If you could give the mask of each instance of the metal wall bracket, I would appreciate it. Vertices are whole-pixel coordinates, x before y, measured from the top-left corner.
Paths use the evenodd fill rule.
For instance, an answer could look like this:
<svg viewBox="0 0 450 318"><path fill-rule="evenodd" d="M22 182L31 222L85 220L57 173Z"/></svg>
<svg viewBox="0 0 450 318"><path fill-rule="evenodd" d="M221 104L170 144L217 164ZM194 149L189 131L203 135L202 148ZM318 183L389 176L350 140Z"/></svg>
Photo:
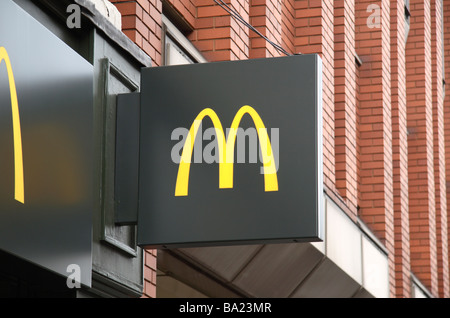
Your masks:
<svg viewBox="0 0 450 318"><path fill-rule="evenodd" d="M115 181L115 220L116 224L125 225L137 224L137 220L139 188L139 140L140 118L140 93L131 93L117 95L116 135Z"/></svg>

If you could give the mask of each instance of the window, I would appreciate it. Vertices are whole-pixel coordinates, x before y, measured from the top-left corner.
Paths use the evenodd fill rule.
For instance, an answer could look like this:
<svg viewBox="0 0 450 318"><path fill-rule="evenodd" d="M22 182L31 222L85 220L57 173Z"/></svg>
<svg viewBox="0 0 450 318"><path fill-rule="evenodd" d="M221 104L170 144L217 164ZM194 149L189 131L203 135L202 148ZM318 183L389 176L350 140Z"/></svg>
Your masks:
<svg viewBox="0 0 450 318"><path fill-rule="evenodd" d="M164 65L178 65L183 64L202 63L207 62L205 58L202 55L193 45L177 28L170 20L163 16L164 34L164 41L163 45L164 47L163 51L164 61L163 60Z"/></svg>
<svg viewBox="0 0 450 318"><path fill-rule="evenodd" d="M405 43L406 43L410 29L410 19L411 15L410 10L410 0L405 0Z"/></svg>

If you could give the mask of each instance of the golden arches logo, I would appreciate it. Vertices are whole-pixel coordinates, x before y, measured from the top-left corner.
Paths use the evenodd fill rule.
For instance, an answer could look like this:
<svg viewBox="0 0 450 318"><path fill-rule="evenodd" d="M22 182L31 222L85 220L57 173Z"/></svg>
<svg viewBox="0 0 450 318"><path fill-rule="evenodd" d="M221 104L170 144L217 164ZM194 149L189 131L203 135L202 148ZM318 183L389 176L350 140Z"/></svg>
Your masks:
<svg viewBox="0 0 450 318"><path fill-rule="evenodd" d="M219 167L219 188L233 188L234 150L238 127L245 113L250 115L256 127L262 155L263 162L265 189L266 192L273 191L278 191L278 186L277 171L273 154L271 143L264 124L258 113L250 106L247 105L240 108L236 114L232 122L227 139L225 139L224 131L220 120L214 110L207 108L200 112L193 123L186 138L181 157L176 183L175 196L187 196L190 170L190 165L196 136L202 121L205 117L209 117L211 120L215 129L218 145Z"/></svg>
<svg viewBox="0 0 450 318"><path fill-rule="evenodd" d="M24 180L23 165L22 142L21 132L20 119L17 95L16 87L12 68L10 60L7 52L4 47L0 47L0 66L3 60L6 65L9 84L11 104L12 116L13 128L14 150L15 174L15 200L24 203Z"/></svg>

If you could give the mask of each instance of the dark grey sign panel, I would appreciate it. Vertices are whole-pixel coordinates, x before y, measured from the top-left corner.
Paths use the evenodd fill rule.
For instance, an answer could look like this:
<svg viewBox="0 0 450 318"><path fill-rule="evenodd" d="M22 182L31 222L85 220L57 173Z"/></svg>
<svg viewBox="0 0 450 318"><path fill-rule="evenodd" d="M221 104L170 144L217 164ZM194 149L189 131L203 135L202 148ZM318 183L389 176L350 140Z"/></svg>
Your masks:
<svg viewBox="0 0 450 318"><path fill-rule="evenodd" d="M320 241L323 236L322 132L321 61L318 55L298 56L152 68L143 69L141 91L140 156L138 230L138 243L143 246L158 247L200 246L302 241ZM267 140L262 132L258 139L258 160L252 159L255 144L251 129L266 127L276 164L276 174L261 173L263 159L261 143ZM227 146L233 138L226 134L228 128L235 127L240 118L239 126L249 134L234 144L234 163L232 171L219 163L210 163L212 154L217 160L221 155L219 144L230 153ZM173 158L182 155L186 146L182 147L196 118L203 121L193 145L192 162L187 170ZM219 122L226 136L220 137ZM228 182L231 174L233 183Z"/></svg>
<svg viewBox="0 0 450 318"><path fill-rule="evenodd" d="M89 287L91 283L92 201L92 161L93 67L58 38L19 7L11 1L0 1L0 8L0 218L0 249L32 262L64 276L70 276L76 279L80 274L80 282Z"/></svg>

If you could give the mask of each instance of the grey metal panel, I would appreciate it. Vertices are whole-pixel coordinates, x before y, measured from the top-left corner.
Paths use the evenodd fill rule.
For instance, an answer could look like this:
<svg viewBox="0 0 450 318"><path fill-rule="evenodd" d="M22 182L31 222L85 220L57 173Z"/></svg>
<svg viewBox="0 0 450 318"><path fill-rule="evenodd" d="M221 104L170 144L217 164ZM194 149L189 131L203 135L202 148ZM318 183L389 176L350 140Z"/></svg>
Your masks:
<svg viewBox="0 0 450 318"><path fill-rule="evenodd" d="M288 244L277 244L265 245L264 247L240 273L234 280L233 284L252 295L256 297L288 297L322 259L324 255L308 243L290 243Z"/></svg>
<svg viewBox="0 0 450 318"><path fill-rule="evenodd" d="M348 298L353 296L360 289L361 285L356 282L328 258L326 258L305 280L294 293L289 296L295 298Z"/></svg>
<svg viewBox="0 0 450 318"><path fill-rule="evenodd" d="M101 277L119 290L123 285L127 287L128 295L135 297L141 295L143 286L143 254L141 249L136 246L136 226L124 225L119 226L115 224L115 207L114 200L115 186L116 122L116 95L137 92L140 79L140 69L142 65L129 58L127 53L123 52L100 32L94 32L94 69L95 73L94 92L94 117L96 130L94 135L95 151L95 162L94 171L95 180L94 187L96 194L93 233L93 279ZM92 287L95 288L95 280Z"/></svg>
<svg viewBox="0 0 450 318"><path fill-rule="evenodd" d="M220 282L216 277L209 275L203 271L200 271L198 266L192 266L173 252L172 250L158 250L158 275L168 275L173 277L183 283L210 297L219 298L232 298L245 296L237 291L230 285ZM157 276L157 285L159 280ZM159 283L164 283L164 280Z"/></svg>
<svg viewBox="0 0 450 318"><path fill-rule="evenodd" d="M362 288L352 297L355 298L374 298L374 296L365 289L363 288Z"/></svg>
<svg viewBox="0 0 450 318"><path fill-rule="evenodd" d="M116 152L115 185L115 200L116 204L115 215L115 220L117 224L137 224L138 200L139 146L139 117L140 97L139 93L133 93L131 94L118 94L117 99Z"/></svg>
<svg viewBox="0 0 450 318"><path fill-rule="evenodd" d="M315 54L289 57L150 68L142 69L141 106L140 164L140 194L138 232L138 244L149 247L172 247L268 243L273 242L314 241L320 240L323 233L321 142L321 100L318 92L321 77L320 58ZM259 173L260 163L234 164L234 187L230 189L218 189L218 164L190 164L189 196L179 197L174 196L178 165L171 160L171 150L175 143L171 139L172 131L179 127L189 128L197 115L205 108L212 108L218 115L224 127L229 127L237 111L246 104L255 108L268 129L279 128L280 137L279 148L278 191L264 192L264 176ZM251 119L243 117L241 128L254 127ZM210 127L210 122L204 119L203 128Z"/></svg>
<svg viewBox="0 0 450 318"><path fill-rule="evenodd" d="M79 265L81 270L81 283L90 287L92 263L91 257L93 200L92 196L93 124L93 68L89 63L12 1L0 1L0 45L8 51L17 90L22 139L25 204L14 201L14 151L10 91L5 63L0 64L0 146L2 150L0 158L0 204L1 208L0 237L0 248L4 250L64 276L72 273L67 271L70 264Z"/></svg>
<svg viewBox="0 0 450 318"><path fill-rule="evenodd" d="M201 264L209 270L223 277L226 281L231 282L237 275L248 263L263 246L258 245L245 245L241 246L224 246L212 247L190 248L184 248L178 250L195 261Z"/></svg>
<svg viewBox="0 0 450 318"><path fill-rule="evenodd" d="M208 297L199 292L190 286L185 284L174 278L170 276L166 275L158 275L157 278L158 284L157 289L157 293L156 297L159 298L206 298Z"/></svg>

